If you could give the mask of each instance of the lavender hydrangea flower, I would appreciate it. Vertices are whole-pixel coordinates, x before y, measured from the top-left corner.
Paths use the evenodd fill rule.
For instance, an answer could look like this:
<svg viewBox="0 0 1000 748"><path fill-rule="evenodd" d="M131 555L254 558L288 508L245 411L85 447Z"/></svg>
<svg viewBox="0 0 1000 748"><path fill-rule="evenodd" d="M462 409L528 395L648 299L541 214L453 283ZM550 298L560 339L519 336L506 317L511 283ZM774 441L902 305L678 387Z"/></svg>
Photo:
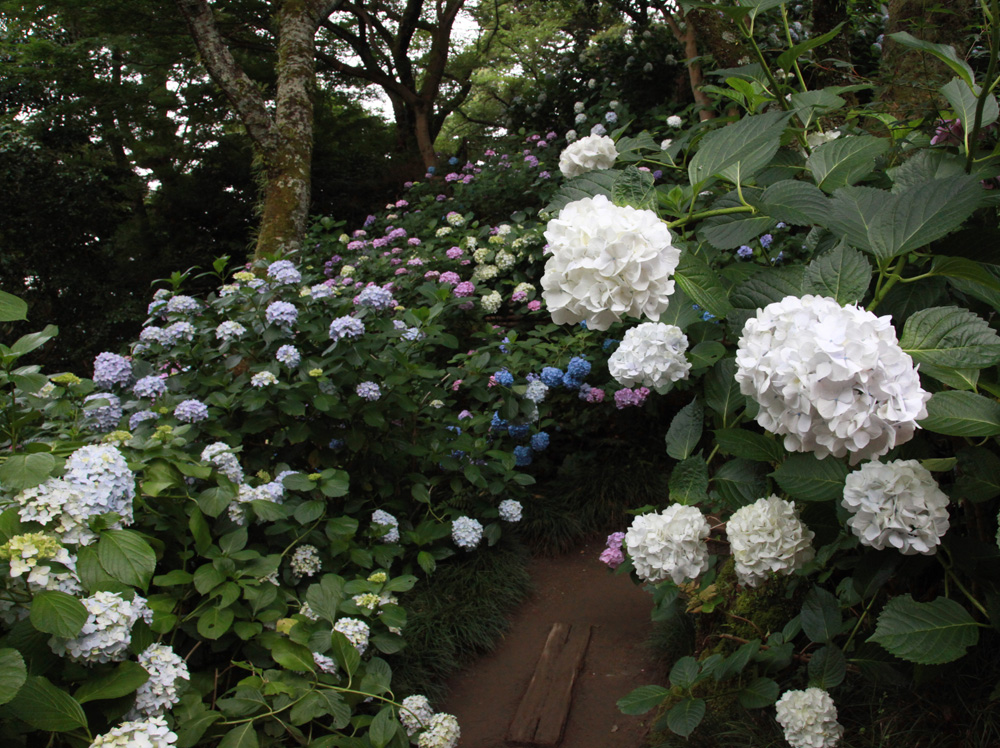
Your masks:
<svg viewBox="0 0 1000 748"><path fill-rule="evenodd" d="M276 353L276 360L285 365L291 369L297 367L301 360L301 356L297 348L292 345L282 345Z"/></svg>
<svg viewBox="0 0 1000 748"><path fill-rule="evenodd" d="M103 352L95 358L93 381L99 388L106 389L116 385L126 386L131 381L132 375L131 364L129 360L119 355L108 352Z"/></svg>
<svg viewBox="0 0 1000 748"><path fill-rule="evenodd" d="M129 430L134 431L138 426L147 421L152 420L156 420L160 417L157 413L147 410L135 411L130 417L129 422Z"/></svg>
<svg viewBox="0 0 1000 748"><path fill-rule="evenodd" d="M113 394L101 392L92 394L84 398L84 404L93 401L107 401L107 405L100 405L90 408L85 408L85 422L88 427L97 432L103 433L113 430L117 425L122 416L122 410L119 398Z"/></svg>
<svg viewBox="0 0 1000 748"><path fill-rule="evenodd" d="M267 272L268 277L279 284L297 284L301 282L301 275L292 262L287 260L279 260L274 262L268 267Z"/></svg>
<svg viewBox="0 0 1000 748"><path fill-rule="evenodd" d="M192 297L183 295L177 295L168 300L166 306L166 311L168 312L189 314L199 312L201 305L197 300Z"/></svg>
<svg viewBox="0 0 1000 748"><path fill-rule="evenodd" d="M338 342L342 339L359 337L365 333L365 327L362 321L349 315L337 318L332 321L329 330L329 336L334 342Z"/></svg>
<svg viewBox="0 0 1000 748"><path fill-rule="evenodd" d="M240 337L245 334L246 328L238 322L227 320L218 325L216 329L216 338L225 342Z"/></svg>
<svg viewBox="0 0 1000 748"><path fill-rule="evenodd" d="M389 543L398 543L400 539L400 534L398 528L398 521L395 516L380 509L374 511L371 517L372 523L378 526L383 533L381 537L382 542Z"/></svg>
<svg viewBox="0 0 1000 748"><path fill-rule="evenodd" d="M297 308L291 303L284 301L274 301L266 308L265 317L268 323L289 326L294 325L297 320L298 314Z"/></svg>
<svg viewBox="0 0 1000 748"><path fill-rule="evenodd" d="M178 404L174 410L174 414L177 419L183 423L195 423L206 420L209 414L207 406L197 399L188 399Z"/></svg>
<svg viewBox="0 0 1000 748"><path fill-rule="evenodd" d="M167 388L164 379L158 376L153 375L144 377L138 380L133 388L133 393L137 397L142 397L154 399L167 393Z"/></svg>
<svg viewBox="0 0 1000 748"><path fill-rule="evenodd" d="M369 401L377 401L381 396L381 391L379 385L374 382L366 381L357 385L356 394L362 398Z"/></svg>

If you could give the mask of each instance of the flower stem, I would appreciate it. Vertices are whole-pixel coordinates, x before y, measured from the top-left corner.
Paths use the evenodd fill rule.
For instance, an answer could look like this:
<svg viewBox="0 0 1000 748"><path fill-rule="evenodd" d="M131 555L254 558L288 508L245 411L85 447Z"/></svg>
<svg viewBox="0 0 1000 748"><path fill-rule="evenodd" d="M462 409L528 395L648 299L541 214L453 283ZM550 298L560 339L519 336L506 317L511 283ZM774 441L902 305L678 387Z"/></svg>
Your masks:
<svg viewBox="0 0 1000 748"><path fill-rule="evenodd" d="M704 211L697 213L690 214L674 221L667 222L668 228L676 228L684 225L694 220L720 215L751 212L749 213L755 213L757 209L749 205L744 205L727 208L722 208Z"/></svg>
<svg viewBox="0 0 1000 748"><path fill-rule="evenodd" d="M901 255L889 277L886 279L884 284L881 283L884 271L880 269L880 275L879 282L876 287L875 295L868 307L868 311L873 311L884 298L891 289L901 278L901 273L906 264L906 257Z"/></svg>

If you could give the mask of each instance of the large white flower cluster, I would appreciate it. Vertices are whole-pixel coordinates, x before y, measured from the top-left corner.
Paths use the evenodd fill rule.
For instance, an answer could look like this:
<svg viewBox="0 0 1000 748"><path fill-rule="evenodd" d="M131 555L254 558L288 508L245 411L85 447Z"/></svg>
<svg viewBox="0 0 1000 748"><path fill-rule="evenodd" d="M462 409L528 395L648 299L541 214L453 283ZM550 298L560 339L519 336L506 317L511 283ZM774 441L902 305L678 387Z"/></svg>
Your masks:
<svg viewBox="0 0 1000 748"><path fill-rule="evenodd" d="M244 481L244 473L236 456L232 452L233 448L223 442L214 442L203 449L200 458L201 462L207 462L214 466L222 475L226 476L229 480L238 485Z"/></svg>
<svg viewBox="0 0 1000 748"><path fill-rule="evenodd" d="M777 720L783 729L785 737L792 748L834 748L839 742L844 732L844 727L837 722L837 708L827 691L814 687L803 690L786 691L775 704Z"/></svg>
<svg viewBox="0 0 1000 748"><path fill-rule="evenodd" d="M670 577L676 584L695 579L708 569L708 550L706 540L711 528L698 507L673 504L662 512L636 516L625 535L626 548L633 561L637 574L646 581L658 582Z"/></svg>
<svg viewBox="0 0 1000 748"><path fill-rule="evenodd" d="M879 456L913 437L918 421L926 416L925 404L931 395L922 389L911 358L900 348L889 317L879 317L855 306L842 306L830 298L808 295L801 298L789 296L764 308L746 322L736 355L738 367L736 378L744 395L752 396L761 406L756 420L767 430L785 437L784 444L789 451L814 452L820 459L830 454L840 458L850 452L852 465L863 459Z"/></svg>
<svg viewBox="0 0 1000 748"><path fill-rule="evenodd" d="M862 544L881 550L888 546L896 549L905 555L922 554L929 555L934 554L941 538L949 528L948 497L940 489L930 472L915 460L899 460L888 463L869 462L847 476L842 504L853 516L846 522Z"/></svg>
<svg viewBox="0 0 1000 748"><path fill-rule="evenodd" d="M153 643L138 656L138 662L149 674L149 679L139 687L136 693L136 702L133 708L125 717L135 719L141 716L160 716L177 704L180 698L177 692L177 680L190 680L188 667L184 660L168 645Z"/></svg>
<svg viewBox="0 0 1000 748"><path fill-rule="evenodd" d="M452 538L456 545L466 550L470 550L478 546L483 534L483 526L478 520L466 516L462 516L452 521Z"/></svg>
<svg viewBox="0 0 1000 748"><path fill-rule="evenodd" d="M417 742L418 748L456 748L460 735L460 729L457 719L452 714L438 713L433 716L427 729L419 735Z"/></svg>
<svg viewBox="0 0 1000 748"><path fill-rule="evenodd" d="M319 555L318 549L312 545L304 544L295 549L290 560L290 564L293 576L297 579L314 575L320 571L322 567L322 561Z"/></svg>
<svg viewBox="0 0 1000 748"><path fill-rule="evenodd" d="M623 339L608 361L609 371L612 377L625 387L644 386L656 389L664 388L676 381L687 378L691 366L685 356L689 341L678 326L656 322L646 322L626 331Z"/></svg>
<svg viewBox="0 0 1000 748"><path fill-rule="evenodd" d="M59 590L73 595L83 590L76 572L76 557L60 544L58 539L45 533L26 533L14 536L6 543L0 546L0 559L9 559L9 574L13 580L25 575L28 588L33 591L44 590ZM54 562L66 567L67 571L54 572L50 563L45 562Z"/></svg>
<svg viewBox="0 0 1000 748"><path fill-rule="evenodd" d="M256 500L281 504L284 499L284 488L281 474L275 480L255 487L245 483L240 485L237 496L229 505L227 509L230 519L238 525L246 524L246 505Z"/></svg>
<svg viewBox="0 0 1000 748"><path fill-rule="evenodd" d="M739 581L752 587L766 579L770 572L786 575L790 574L814 557L815 552L811 544L814 534L799 518L794 504L773 495L740 508L727 521L727 534L735 564L735 570Z"/></svg>
<svg viewBox="0 0 1000 748"><path fill-rule="evenodd" d="M336 621L332 630L342 633L356 649L359 654L364 654L369 642L370 629L367 623L359 619L353 618L341 618Z"/></svg>
<svg viewBox="0 0 1000 748"><path fill-rule="evenodd" d="M120 451L112 445L89 445L76 450L67 460L63 478L52 478L40 485L22 491L16 498L21 521L35 521L50 527L64 544L87 544L97 537L89 527L88 522L93 517L111 512L118 514L121 519L108 526L117 530L133 521L132 503L135 493L135 478Z"/></svg>
<svg viewBox="0 0 1000 748"><path fill-rule="evenodd" d="M434 715L434 711L425 695L416 694L404 698L402 702L402 708L399 713L400 720L406 730L408 736L413 736L416 732L429 726L431 720Z"/></svg>
<svg viewBox="0 0 1000 748"><path fill-rule="evenodd" d="M680 260L680 251L674 244L669 230L653 211L615 206L604 194L572 202L564 207L557 217L548 222L545 236L552 254L547 261L541 281L543 299L557 324L574 324L584 319L591 329L604 330L624 316L658 318L667 308L674 286L671 277Z"/></svg>
<svg viewBox="0 0 1000 748"><path fill-rule="evenodd" d="M152 612L148 607L144 598L136 594L132 600L127 600L119 593L99 591L92 596L80 599L89 614L77 638L70 639L52 637L48 643L56 654L84 664L113 662L125 659L131 640L132 627L140 618L148 623L152 621Z"/></svg>
<svg viewBox="0 0 1000 748"><path fill-rule="evenodd" d="M612 168L618 155L614 142L610 137L598 135L590 135L569 144L560 154L559 163L560 172L567 178L572 178L593 170Z"/></svg>
<svg viewBox="0 0 1000 748"><path fill-rule="evenodd" d="M141 720L124 722L107 733L100 735L91 743L90 748L168 748L176 744L178 737L168 726L165 719L161 716Z"/></svg>

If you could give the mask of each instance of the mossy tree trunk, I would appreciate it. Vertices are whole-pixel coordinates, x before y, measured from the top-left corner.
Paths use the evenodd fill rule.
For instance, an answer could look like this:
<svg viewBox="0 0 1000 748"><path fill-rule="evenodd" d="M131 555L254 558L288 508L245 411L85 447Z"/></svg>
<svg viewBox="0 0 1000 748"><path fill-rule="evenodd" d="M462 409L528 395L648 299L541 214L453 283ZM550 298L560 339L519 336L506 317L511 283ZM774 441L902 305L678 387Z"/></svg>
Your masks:
<svg viewBox="0 0 1000 748"><path fill-rule="evenodd" d="M274 113L269 112L260 90L237 63L219 31L207 0L175 0L212 79L226 94L247 130L260 161L264 183L261 219L254 256L285 255L300 248L309 212L313 139L313 113L311 93L315 81L314 36L320 22L341 4L341 0L283 0L273 16L278 37L277 90Z"/></svg>

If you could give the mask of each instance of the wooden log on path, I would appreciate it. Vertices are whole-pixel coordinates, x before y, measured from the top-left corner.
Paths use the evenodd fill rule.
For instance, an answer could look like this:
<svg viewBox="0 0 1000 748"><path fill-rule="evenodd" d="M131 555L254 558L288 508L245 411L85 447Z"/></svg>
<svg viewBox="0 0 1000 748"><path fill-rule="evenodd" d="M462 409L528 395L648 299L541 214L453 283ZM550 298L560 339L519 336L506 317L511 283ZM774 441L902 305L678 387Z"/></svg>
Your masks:
<svg viewBox="0 0 1000 748"><path fill-rule="evenodd" d="M591 626L554 623L550 631L530 681L508 730L506 741L509 745L543 748L558 746L562 739L570 710L574 685L582 666L591 635Z"/></svg>

